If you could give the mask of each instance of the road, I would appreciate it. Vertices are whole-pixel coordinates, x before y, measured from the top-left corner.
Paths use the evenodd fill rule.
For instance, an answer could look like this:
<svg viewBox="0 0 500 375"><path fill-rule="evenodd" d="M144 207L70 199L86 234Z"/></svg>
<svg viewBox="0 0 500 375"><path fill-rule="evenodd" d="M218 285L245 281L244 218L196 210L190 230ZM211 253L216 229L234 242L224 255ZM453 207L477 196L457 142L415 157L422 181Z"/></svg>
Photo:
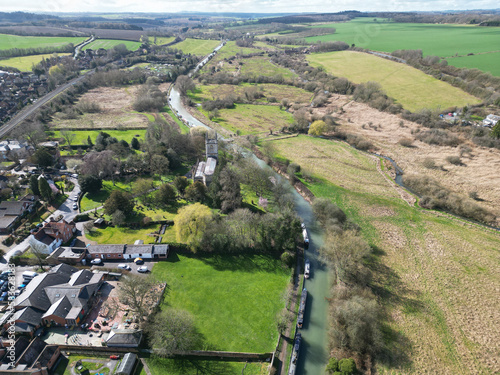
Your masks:
<svg viewBox="0 0 500 375"><path fill-rule="evenodd" d="M90 39L79 45L75 47L75 50L73 59L76 60L80 52L81 48L89 44L95 40L95 37L92 35Z"/></svg>
<svg viewBox="0 0 500 375"><path fill-rule="evenodd" d="M5 136L23 121L28 117L32 115L44 105L56 96L71 86L80 81L84 79L95 71L92 70L83 75L73 79L65 84L58 87L57 88L36 101L36 102L26 107L22 110L13 118L8 122L0 128L0 138Z"/></svg>
<svg viewBox="0 0 500 375"><path fill-rule="evenodd" d="M75 186L71 193L69 195L67 200L55 211L44 221L50 221L50 218L55 218L62 214L64 220L69 221L73 220L78 213L78 211L71 208L75 202L70 198L77 196L80 191L80 187L77 180L72 178L71 181L74 182ZM17 254L24 253L29 247L29 236L24 241L10 249L0 260L0 271L7 269L7 265L11 257Z"/></svg>

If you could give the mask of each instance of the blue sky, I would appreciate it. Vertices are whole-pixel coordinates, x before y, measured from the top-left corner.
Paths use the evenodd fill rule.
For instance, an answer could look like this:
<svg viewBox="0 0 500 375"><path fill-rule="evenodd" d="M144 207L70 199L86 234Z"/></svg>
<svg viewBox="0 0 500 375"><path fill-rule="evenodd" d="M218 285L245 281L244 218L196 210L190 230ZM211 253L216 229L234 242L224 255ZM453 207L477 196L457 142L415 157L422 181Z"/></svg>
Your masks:
<svg viewBox="0 0 500 375"><path fill-rule="evenodd" d="M21 1L5 0L0 0L2 11L58 12L172 12L189 11L269 13L278 12L334 12L346 10L375 11L412 11L486 9L500 8L498 1L484 0L432 0L428 1L416 0L397 1L393 0L374 0L370 1L352 0L307 0L208 0L123 0L25 0Z"/></svg>

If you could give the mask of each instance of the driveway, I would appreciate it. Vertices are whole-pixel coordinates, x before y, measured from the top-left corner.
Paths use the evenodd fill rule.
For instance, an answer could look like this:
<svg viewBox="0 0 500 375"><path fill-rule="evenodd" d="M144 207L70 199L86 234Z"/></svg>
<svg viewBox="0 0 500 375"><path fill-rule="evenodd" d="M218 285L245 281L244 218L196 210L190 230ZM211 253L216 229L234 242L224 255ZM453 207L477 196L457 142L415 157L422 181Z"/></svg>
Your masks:
<svg viewBox="0 0 500 375"><path fill-rule="evenodd" d="M72 221L79 212L78 210L73 210L72 207L75 202L72 198L77 196L77 194L81 191L80 187L76 178L69 178L74 184L74 188L68 196L68 199L55 211L45 220L46 222L50 221L50 218L56 218L61 215L65 221ZM21 254L25 252L29 247L29 236L24 241L8 250L4 256L5 257L0 258L0 271L6 270L9 261L11 257L17 254Z"/></svg>

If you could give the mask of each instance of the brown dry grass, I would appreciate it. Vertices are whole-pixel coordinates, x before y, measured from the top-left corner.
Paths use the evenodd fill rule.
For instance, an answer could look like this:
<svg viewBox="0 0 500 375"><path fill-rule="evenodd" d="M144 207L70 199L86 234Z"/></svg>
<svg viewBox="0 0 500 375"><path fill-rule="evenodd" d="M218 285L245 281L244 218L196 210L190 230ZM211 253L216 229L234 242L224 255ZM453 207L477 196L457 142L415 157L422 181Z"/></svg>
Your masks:
<svg viewBox="0 0 500 375"><path fill-rule="evenodd" d="M133 110L132 105L136 97L136 93L139 87L138 85L120 88L110 87L101 87L91 90L83 95L80 99L98 103L102 109L102 113L89 114L85 114L75 119L64 120L59 117L52 122L51 126L58 129L65 128L92 128L99 129L123 127L143 128L147 128L148 121L148 117L142 113L137 113Z"/></svg>
<svg viewBox="0 0 500 375"><path fill-rule="evenodd" d="M451 190L467 196L470 191L477 191L480 198L485 201L478 203L500 216L500 196L500 150L480 147L470 142L466 143L472 150L472 157L466 154L462 159L465 165L461 166L452 165L446 161L446 157L459 155L459 148L431 145L416 140L411 147L403 147L397 143L401 138L414 138L410 130L420 128L420 125L404 120L404 128L399 125L401 118L396 115L378 111L364 104L352 101L347 96L335 95L330 100L327 108L318 109L318 112L325 114L333 111L340 120L341 124L340 129L350 133L357 134L372 141L380 149L380 153L393 158L406 174L416 173L429 176L439 181L442 185ZM433 170L423 167L423 161L427 158L433 158L438 166L443 166L444 170L438 168ZM373 122L373 127L368 126L369 122ZM343 113L337 110L343 107Z"/></svg>
<svg viewBox="0 0 500 375"><path fill-rule="evenodd" d="M286 157L313 172L319 180L308 186L316 196L329 197L348 213L349 217L361 226L363 235L374 247L374 255L369 263L374 273L374 279L370 285L387 313L384 327L387 351L376 358L374 369L377 374L493 374L500 372L500 311L498 307L500 287L499 259L500 233L449 217L448 215L424 210L406 204L391 187L392 183L384 179L369 155L347 148L343 143L301 136L273 142L280 156ZM328 187L327 181L337 187Z"/></svg>

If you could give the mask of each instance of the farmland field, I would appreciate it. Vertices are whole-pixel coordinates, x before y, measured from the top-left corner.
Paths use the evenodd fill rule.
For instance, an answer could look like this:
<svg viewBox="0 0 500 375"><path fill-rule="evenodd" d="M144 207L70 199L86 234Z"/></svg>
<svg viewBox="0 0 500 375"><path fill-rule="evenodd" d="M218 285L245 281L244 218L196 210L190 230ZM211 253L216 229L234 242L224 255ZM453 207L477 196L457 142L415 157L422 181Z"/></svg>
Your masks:
<svg viewBox="0 0 500 375"><path fill-rule="evenodd" d="M25 72L31 70L33 64L37 64L45 58L49 58L53 56L53 54L42 54L38 55L35 55L16 57L0 60L0 66L13 67ZM61 53L57 56L65 56L69 55L69 53Z"/></svg>
<svg viewBox="0 0 500 375"><path fill-rule="evenodd" d="M183 41L179 43L172 45L171 48L179 49L186 54L191 54L199 56L204 56L212 52L221 42L217 40L212 40L194 39L188 38Z"/></svg>
<svg viewBox="0 0 500 375"><path fill-rule="evenodd" d="M331 26L337 30L334 34L305 38L309 42L338 40L361 47L379 51L390 52L400 49L422 49L425 55L434 55L444 57L452 56L457 53L461 55L469 53L487 52L500 49L498 42L500 35L500 29L496 27L486 27L459 25L398 23L381 21L374 22L373 19L359 18L345 23L322 24L315 27L326 27Z"/></svg>
<svg viewBox="0 0 500 375"><path fill-rule="evenodd" d="M481 70L485 72L488 72L495 76L500 77L500 52L494 52L492 53L487 53L468 56L463 56L455 57L447 59L449 64L458 67L463 67L468 68L473 67Z"/></svg>
<svg viewBox="0 0 500 375"><path fill-rule="evenodd" d="M284 306L281 297L290 279L290 270L282 268L281 261L262 255L223 256L216 254L205 257L186 256L172 253L166 261L157 263L152 270L153 276L169 285L169 293L165 301L165 306L187 310L193 315L196 327L206 340L204 346L214 350L252 352L268 352L274 349L278 335L275 323L275 316Z"/></svg>
<svg viewBox="0 0 500 375"><path fill-rule="evenodd" d="M15 48L23 49L24 48L52 47L62 47L68 44L72 43L76 45L88 39L87 37L45 37L25 36L21 36L5 34L0 34L0 50L5 50Z"/></svg>
<svg viewBox="0 0 500 375"><path fill-rule="evenodd" d="M91 49L96 50L101 48L106 49L110 49L120 44L124 44L128 50L134 51L138 49L141 44L140 42L130 41L126 40L108 39L98 39L93 42L83 47L83 50Z"/></svg>
<svg viewBox="0 0 500 375"><path fill-rule="evenodd" d="M349 51L334 52L308 55L307 59L314 66L323 66L328 73L347 78L355 83L360 83L370 81L375 81L379 83L388 96L393 97L406 109L414 111L424 108L439 108L444 109L454 106L461 106L480 103L479 99L447 83L438 80L410 66L365 53Z"/></svg>
<svg viewBox="0 0 500 375"><path fill-rule="evenodd" d="M498 270L498 250L500 246L500 235L494 231L466 224L442 214L426 211L409 205L399 198L398 194L376 169L375 159L342 143L303 136L273 142L279 154L313 173L316 181L305 183L316 196L328 197L343 209L351 219L361 226L362 234L375 249L369 265L375 274L371 287L387 313L383 323L384 339L387 349L384 361L377 361L375 367L377 374L403 373L408 374L491 374L500 372L500 364L497 360L500 347L500 314L497 308L499 277Z"/></svg>
<svg viewBox="0 0 500 375"><path fill-rule="evenodd" d="M235 108L231 109L223 109L219 110L219 116L213 120L218 123L223 127L235 133L243 135L267 132L271 129L278 130L285 126L289 126L293 121L292 115L282 110L277 106L242 104L235 104Z"/></svg>

